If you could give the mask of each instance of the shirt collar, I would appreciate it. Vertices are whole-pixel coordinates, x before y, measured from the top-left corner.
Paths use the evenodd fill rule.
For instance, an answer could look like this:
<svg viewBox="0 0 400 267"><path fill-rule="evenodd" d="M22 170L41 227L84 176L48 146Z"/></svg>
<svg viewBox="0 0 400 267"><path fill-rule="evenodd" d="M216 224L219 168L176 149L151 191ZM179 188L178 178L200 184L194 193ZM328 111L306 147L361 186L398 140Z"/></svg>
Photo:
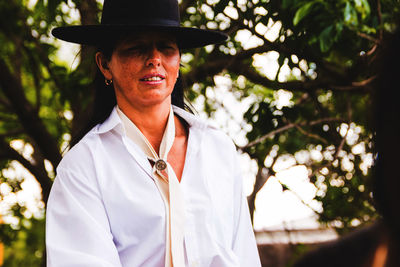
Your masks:
<svg viewBox="0 0 400 267"><path fill-rule="evenodd" d="M102 123L97 126L97 133L100 134L110 131L114 129L118 132L123 135L125 135L125 131L121 120L117 112L116 106L115 106L112 111L109 117Z"/></svg>
<svg viewBox="0 0 400 267"><path fill-rule="evenodd" d="M208 124L204 121L198 117L190 113L179 107L172 105L174 113L183 119L188 123L189 127L201 128L205 128L208 127Z"/></svg>
<svg viewBox="0 0 400 267"><path fill-rule="evenodd" d="M101 134L110 131L114 129L119 133L122 135L126 135L122 122L117 112L116 106L115 106L112 111L109 117L102 123L97 126L96 133ZM173 105L173 110L175 114L179 116L183 119L188 123L189 127L201 128L205 128L209 126L206 122L192 114L188 112L183 109Z"/></svg>

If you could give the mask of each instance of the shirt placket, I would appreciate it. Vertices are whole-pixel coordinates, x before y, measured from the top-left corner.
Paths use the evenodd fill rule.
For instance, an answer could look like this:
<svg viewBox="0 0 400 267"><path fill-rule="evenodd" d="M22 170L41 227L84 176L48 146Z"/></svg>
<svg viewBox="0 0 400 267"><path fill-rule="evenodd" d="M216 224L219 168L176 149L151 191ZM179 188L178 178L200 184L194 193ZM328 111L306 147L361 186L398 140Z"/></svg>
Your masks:
<svg viewBox="0 0 400 267"><path fill-rule="evenodd" d="M172 108L168 120L167 125L160 148L160 158L145 137L121 111L120 115L128 128L128 134L131 140L142 148L149 160L153 162L152 178L153 178L164 200L167 213L166 216L167 220L166 224L167 228L167 237L165 266L184 267L184 250L183 246L185 223L184 198L182 190L178 180L170 164L166 161L169 150L171 148L175 135L174 118ZM167 188L161 188L161 183L166 183L168 184ZM171 261L171 253L172 255L172 264Z"/></svg>
<svg viewBox="0 0 400 267"><path fill-rule="evenodd" d="M196 267L201 266L201 258L199 253L200 249L198 242L199 229L196 228L196 215L193 209L194 206L191 199L190 195L185 194L185 210L186 214L184 242L186 253L187 259L187 263L189 267ZM190 131L186 155L184 172L183 172L181 185L184 192L189 191L185 188L187 181L188 183L187 179L191 179L193 176L196 177L196 175L190 173L194 168L192 166L193 162L196 162L196 154L199 147L192 144L200 144L200 140L194 128L190 128Z"/></svg>

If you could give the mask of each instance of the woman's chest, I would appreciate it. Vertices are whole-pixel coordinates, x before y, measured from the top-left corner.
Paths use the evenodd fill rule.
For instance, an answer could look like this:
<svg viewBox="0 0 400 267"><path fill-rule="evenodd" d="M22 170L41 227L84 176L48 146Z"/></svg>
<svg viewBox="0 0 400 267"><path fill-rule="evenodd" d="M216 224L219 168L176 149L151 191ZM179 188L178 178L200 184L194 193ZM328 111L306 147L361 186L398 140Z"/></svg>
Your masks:
<svg viewBox="0 0 400 267"><path fill-rule="evenodd" d="M104 157L97 161L95 169L99 170L97 176L102 198L116 246L121 251L128 247L140 249L143 245L148 244L152 247L161 248L165 246L165 242L168 211L161 192L156 183L157 177L153 177L151 165L143 153L133 146L115 142L109 144ZM231 168L227 167L226 158L219 155L204 147L199 147L189 140L182 177L180 186L184 196L185 218L185 242L193 244L197 251L206 250L210 243L216 243L221 246L231 245L233 229L234 200L233 185L233 174Z"/></svg>
<svg viewBox="0 0 400 267"><path fill-rule="evenodd" d="M162 194L155 181L151 174L151 165L143 160L141 165L132 157L127 157L123 160L115 160L116 156L110 155L109 159L101 164L103 165L102 171L99 175L99 185L112 232L117 246L123 247L127 246L138 245L144 242L153 242L163 244L165 240L167 209L163 199ZM233 204L233 197L232 184L230 184L230 174L226 171L221 170L217 172L211 168L207 168L209 157L204 158L200 153L196 155L189 155L180 185L184 195L185 219L188 231L212 233L216 238L227 241L232 232Z"/></svg>

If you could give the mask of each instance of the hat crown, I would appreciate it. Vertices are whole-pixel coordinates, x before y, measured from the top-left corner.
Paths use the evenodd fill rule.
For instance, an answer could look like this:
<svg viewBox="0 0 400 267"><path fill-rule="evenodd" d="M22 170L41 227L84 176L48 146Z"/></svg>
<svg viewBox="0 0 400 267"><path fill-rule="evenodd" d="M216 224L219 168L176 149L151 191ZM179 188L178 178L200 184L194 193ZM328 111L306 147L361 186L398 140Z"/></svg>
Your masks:
<svg viewBox="0 0 400 267"><path fill-rule="evenodd" d="M118 25L118 24L133 25L150 25L179 26L180 22L178 2L175 0L104 0L101 24Z"/></svg>
<svg viewBox="0 0 400 267"><path fill-rule="evenodd" d="M138 31L156 31L165 32L174 36L180 49L200 47L210 44L217 44L227 39L227 35L221 32L180 26L179 8L177 0L104 0L101 24L91 25L79 25L59 27L53 29L52 34L59 39L74 43L96 46L98 47L113 40L123 35L131 34Z"/></svg>

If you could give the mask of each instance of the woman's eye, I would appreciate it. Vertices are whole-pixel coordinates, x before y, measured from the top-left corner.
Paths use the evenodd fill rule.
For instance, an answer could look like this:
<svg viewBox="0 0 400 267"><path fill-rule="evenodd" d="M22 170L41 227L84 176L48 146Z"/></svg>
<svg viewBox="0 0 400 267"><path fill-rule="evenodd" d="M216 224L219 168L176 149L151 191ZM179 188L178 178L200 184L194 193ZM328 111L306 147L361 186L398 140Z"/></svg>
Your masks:
<svg viewBox="0 0 400 267"><path fill-rule="evenodd" d="M144 49L144 47L142 46L132 46L127 50L134 51L140 51Z"/></svg>
<svg viewBox="0 0 400 267"><path fill-rule="evenodd" d="M159 45L160 49L175 49L175 46L173 44L165 43L163 44L161 44Z"/></svg>

